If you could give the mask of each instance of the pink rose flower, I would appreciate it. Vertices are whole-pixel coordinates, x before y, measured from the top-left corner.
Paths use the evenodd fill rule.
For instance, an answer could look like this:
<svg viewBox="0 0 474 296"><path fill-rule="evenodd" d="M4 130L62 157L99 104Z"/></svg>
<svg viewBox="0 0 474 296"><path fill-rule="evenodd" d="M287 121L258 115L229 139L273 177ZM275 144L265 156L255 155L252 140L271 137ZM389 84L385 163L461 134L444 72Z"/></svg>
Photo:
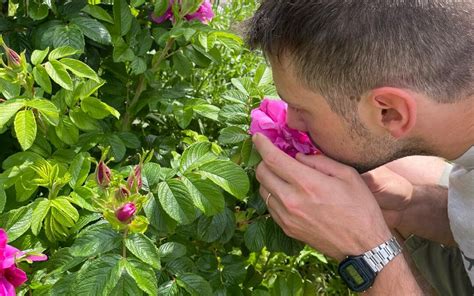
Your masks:
<svg viewBox="0 0 474 296"><path fill-rule="evenodd" d="M130 203L127 203L117 210L115 214L116 214L117 219L122 222L129 222L129 221L135 213L136 211L136 207L134 203L128 202Z"/></svg>
<svg viewBox="0 0 474 296"><path fill-rule="evenodd" d="M212 3L208 0L204 0L196 12L186 15L185 17L188 21L196 19L203 23L207 24L214 17L214 13L212 9ZM152 21L159 24L164 22L173 18L172 6L174 2L173 0L170 0L168 8L164 14L160 16L157 16L152 13L151 18Z"/></svg>
<svg viewBox="0 0 474 296"><path fill-rule="evenodd" d="M286 122L287 108L287 104L281 100L273 100L265 98L259 107L251 111L251 123L249 132L253 135L259 133L263 134L267 137L279 148L294 158L298 152L306 154L314 154L319 152L314 146L306 133L288 127Z"/></svg>
<svg viewBox="0 0 474 296"><path fill-rule="evenodd" d="M214 13L212 9L212 5L210 1L208 0L204 0L204 1L201 5L196 12L187 15L184 17L188 20L192 20L196 19L205 24L212 20L213 16L214 18Z"/></svg>
<svg viewBox="0 0 474 296"><path fill-rule="evenodd" d="M0 229L0 295L11 296L16 296L15 288L27 281L27 277L25 272L16 266L16 262L23 259L30 263L34 261L42 261L47 260L47 256L42 254L25 255L26 253L15 248L7 244L8 240L8 237L4 229Z"/></svg>

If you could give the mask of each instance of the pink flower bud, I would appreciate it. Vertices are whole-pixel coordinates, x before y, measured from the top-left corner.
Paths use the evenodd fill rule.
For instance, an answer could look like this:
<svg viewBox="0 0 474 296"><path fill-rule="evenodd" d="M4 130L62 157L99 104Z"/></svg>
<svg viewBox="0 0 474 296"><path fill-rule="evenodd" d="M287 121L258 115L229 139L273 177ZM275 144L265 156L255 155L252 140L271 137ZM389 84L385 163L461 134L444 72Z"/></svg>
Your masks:
<svg viewBox="0 0 474 296"><path fill-rule="evenodd" d="M11 65L15 67L17 67L21 65L21 57L13 50L9 48L8 47L7 53L8 51L8 60Z"/></svg>
<svg viewBox="0 0 474 296"><path fill-rule="evenodd" d="M127 203L120 208L115 212L117 219L122 222L126 222L128 223L129 221L135 213L136 212L136 208L135 204L130 202L131 203Z"/></svg>
<svg viewBox="0 0 474 296"><path fill-rule="evenodd" d="M106 164L102 161L100 161L97 167L96 176L97 180L96 178L98 184L103 187L107 187L110 183L111 179L111 173L110 168L108 168Z"/></svg>
<svg viewBox="0 0 474 296"><path fill-rule="evenodd" d="M129 188L131 192L138 193L142 186L141 167L141 165L137 165L134 169L130 174L127 181L128 187Z"/></svg>
<svg viewBox="0 0 474 296"><path fill-rule="evenodd" d="M123 186L121 186L115 193L115 198L118 200L123 200L128 197L129 197L131 193L129 189L127 187Z"/></svg>

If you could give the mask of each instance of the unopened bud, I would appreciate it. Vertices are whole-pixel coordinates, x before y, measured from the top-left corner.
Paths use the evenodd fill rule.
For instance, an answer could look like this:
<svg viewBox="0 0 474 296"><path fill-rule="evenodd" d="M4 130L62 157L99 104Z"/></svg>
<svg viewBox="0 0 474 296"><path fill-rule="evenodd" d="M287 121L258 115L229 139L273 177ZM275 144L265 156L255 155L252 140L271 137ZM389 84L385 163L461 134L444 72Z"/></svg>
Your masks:
<svg viewBox="0 0 474 296"><path fill-rule="evenodd" d="M128 187L129 188L131 192L138 193L142 186L141 167L141 165L137 165L134 169L130 174L127 181Z"/></svg>
<svg viewBox="0 0 474 296"><path fill-rule="evenodd" d="M103 187L107 187L110 183L111 179L111 173L110 168L108 168L106 164L102 161L100 161L97 167L96 176L97 180L96 178L98 184Z"/></svg>
<svg viewBox="0 0 474 296"><path fill-rule="evenodd" d="M10 65L14 67L19 67L21 64L21 57L13 50L9 48L7 48L7 54L8 60Z"/></svg>
<svg viewBox="0 0 474 296"><path fill-rule="evenodd" d="M115 212L116 216L119 221L128 223L131 221L130 220L135 213L136 211L136 207L134 203L129 202L124 205Z"/></svg>
<svg viewBox="0 0 474 296"><path fill-rule="evenodd" d="M118 200L123 200L130 196L130 191L127 187L123 186L119 186L121 187L115 192L115 198Z"/></svg>

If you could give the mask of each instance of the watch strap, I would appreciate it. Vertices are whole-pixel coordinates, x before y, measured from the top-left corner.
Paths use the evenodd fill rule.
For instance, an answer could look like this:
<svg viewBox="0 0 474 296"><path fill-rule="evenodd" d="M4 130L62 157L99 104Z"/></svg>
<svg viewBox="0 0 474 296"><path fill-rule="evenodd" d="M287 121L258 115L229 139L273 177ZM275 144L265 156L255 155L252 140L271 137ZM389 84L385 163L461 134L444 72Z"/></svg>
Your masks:
<svg viewBox="0 0 474 296"><path fill-rule="evenodd" d="M369 251L363 254L363 256L366 262L375 273L379 273L385 266L399 254L402 252L402 248L394 236L391 239L385 242Z"/></svg>

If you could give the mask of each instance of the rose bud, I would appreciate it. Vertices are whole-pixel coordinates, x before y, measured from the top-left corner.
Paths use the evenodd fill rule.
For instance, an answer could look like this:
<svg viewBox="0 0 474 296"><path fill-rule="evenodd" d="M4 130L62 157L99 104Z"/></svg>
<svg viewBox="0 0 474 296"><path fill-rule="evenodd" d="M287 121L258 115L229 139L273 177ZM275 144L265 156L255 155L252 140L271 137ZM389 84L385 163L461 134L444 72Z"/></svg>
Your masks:
<svg viewBox="0 0 474 296"><path fill-rule="evenodd" d="M126 187L124 186L120 186L120 187L115 193L115 198L118 200L122 200L130 196L131 194L130 190Z"/></svg>
<svg viewBox="0 0 474 296"><path fill-rule="evenodd" d="M111 173L110 168L108 168L106 164L101 160L98 164L96 173L97 181L98 184L103 187L107 187L110 183L111 179Z"/></svg>
<svg viewBox="0 0 474 296"><path fill-rule="evenodd" d="M117 219L122 222L128 222L135 213L136 211L136 207L134 203L129 202L124 205L115 212Z"/></svg>
<svg viewBox="0 0 474 296"><path fill-rule="evenodd" d="M137 165L134 169L130 174L127 181L128 187L129 188L131 192L138 193L142 186L141 167L141 165Z"/></svg>
<svg viewBox="0 0 474 296"><path fill-rule="evenodd" d="M13 50L9 48L7 48L8 60L10 64L14 67L19 67L21 64L21 57Z"/></svg>

